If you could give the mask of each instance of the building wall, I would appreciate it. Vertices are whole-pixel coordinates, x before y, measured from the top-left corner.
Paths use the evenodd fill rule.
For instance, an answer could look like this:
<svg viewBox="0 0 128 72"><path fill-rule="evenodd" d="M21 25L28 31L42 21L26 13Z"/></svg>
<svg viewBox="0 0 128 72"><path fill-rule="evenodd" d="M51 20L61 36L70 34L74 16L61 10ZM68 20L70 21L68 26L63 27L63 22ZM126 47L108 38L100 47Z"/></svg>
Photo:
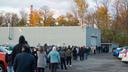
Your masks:
<svg viewBox="0 0 128 72"><path fill-rule="evenodd" d="M101 46L101 30L91 27L86 27L86 45L90 47L91 46L95 46L94 41L96 44L96 46ZM92 42L92 40L93 40L93 41Z"/></svg>
<svg viewBox="0 0 128 72"><path fill-rule="evenodd" d="M12 40L9 41L8 36L9 38L9 29L6 27L1 27L0 30L0 44L2 44L9 43L14 44L18 43L18 39L20 35L24 35L26 39L30 45L35 46L39 43L43 44L47 43L51 45L54 44L59 45L63 45L65 42L65 45L79 45L77 46L85 45L85 40L84 42L85 38L84 40L85 37L83 29L80 27L76 26L74 27L19 27L11 28L10 31L12 33L10 33L12 37Z"/></svg>
<svg viewBox="0 0 128 72"><path fill-rule="evenodd" d="M9 33L8 32L8 28L2 27L0 27L0 46L2 44L6 44L8 41L8 37Z"/></svg>
<svg viewBox="0 0 128 72"><path fill-rule="evenodd" d="M24 35L26 39L31 46L37 46L38 44L39 43L43 45L43 44L47 43L49 45L55 44L56 45L61 45L61 46L65 44L65 45L69 45L84 46L84 45L86 46L90 46L90 40L89 38L93 33L97 35L96 36L99 36L97 40L98 44L97 42L98 45L100 43L99 39L100 41L100 34L98 35L97 30L93 30L92 28L87 28L85 27L83 28L79 26L70 26L68 27L62 26L60 27L15 27L11 28L3 27L0 28L0 45L3 44L8 44L6 43L12 44L14 45L18 43L18 40L20 35ZM11 40L8 39L9 36L13 39Z"/></svg>

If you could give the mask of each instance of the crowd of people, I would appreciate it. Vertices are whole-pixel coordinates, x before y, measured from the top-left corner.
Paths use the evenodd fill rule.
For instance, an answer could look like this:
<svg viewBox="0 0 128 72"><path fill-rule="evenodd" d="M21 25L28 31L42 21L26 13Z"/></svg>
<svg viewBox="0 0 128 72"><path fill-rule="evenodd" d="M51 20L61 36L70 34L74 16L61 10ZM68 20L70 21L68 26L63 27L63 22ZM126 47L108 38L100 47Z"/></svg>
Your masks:
<svg viewBox="0 0 128 72"><path fill-rule="evenodd" d="M83 61L88 59L88 55L93 54L99 53L101 52L100 47L89 47L81 46L83 47L73 46L59 46L53 45L49 46L46 44L42 46L40 45L36 47L30 47L26 40L25 40L24 36L20 36L19 41L19 42L14 48L11 54L7 56L7 61L9 66L8 68L8 72L45 72L45 69L48 68L52 72L56 72L58 68L63 69L61 70L66 70L71 67L72 67L72 61L74 60L79 61L77 60Z"/></svg>

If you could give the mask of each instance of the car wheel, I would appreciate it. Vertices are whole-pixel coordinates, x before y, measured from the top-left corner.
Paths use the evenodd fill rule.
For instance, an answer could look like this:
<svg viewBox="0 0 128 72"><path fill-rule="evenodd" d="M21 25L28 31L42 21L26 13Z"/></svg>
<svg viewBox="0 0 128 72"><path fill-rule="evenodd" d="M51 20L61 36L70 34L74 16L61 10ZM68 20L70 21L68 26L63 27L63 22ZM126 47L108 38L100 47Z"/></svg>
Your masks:
<svg viewBox="0 0 128 72"><path fill-rule="evenodd" d="M0 72L4 72L3 66L4 65L0 64Z"/></svg>

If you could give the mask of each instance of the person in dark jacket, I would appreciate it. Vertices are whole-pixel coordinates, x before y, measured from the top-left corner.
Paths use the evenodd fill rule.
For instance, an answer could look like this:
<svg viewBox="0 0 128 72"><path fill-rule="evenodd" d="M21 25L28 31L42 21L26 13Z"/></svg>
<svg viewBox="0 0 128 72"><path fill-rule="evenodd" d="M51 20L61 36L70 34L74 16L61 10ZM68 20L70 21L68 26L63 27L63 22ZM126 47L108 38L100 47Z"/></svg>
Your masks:
<svg viewBox="0 0 128 72"><path fill-rule="evenodd" d="M14 59L18 53L21 53L21 47L24 45L28 45L29 46L26 40L25 41L25 37L21 35L19 38L19 43L16 45L15 45L13 50L11 54L12 56L10 57L12 57L11 61L12 59L11 64L13 64L14 60ZM30 51L29 50L29 52L30 52Z"/></svg>
<svg viewBox="0 0 128 72"><path fill-rule="evenodd" d="M69 46L68 49L66 51L66 56L67 66L70 66L71 68L72 64L72 52Z"/></svg>
<svg viewBox="0 0 128 72"><path fill-rule="evenodd" d="M77 60L77 51L75 47L73 50L73 59L76 60Z"/></svg>
<svg viewBox="0 0 128 72"><path fill-rule="evenodd" d="M59 50L60 56L61 63L61 67L62 71L64 68L66 70L67 69L66 64L66 51L64 50L65 49L60 47L60 52Z"/></svg>
<svg viewBox="0 0 128 72"><path fill-rule="evenodd" d="M88 59L89 51L89 47L85 47L84 49L85 53L85 59L87 60Z"/></svg>
<svg viewBox="0 0 128 72"><path fill-rule="evenodd" d="M35 47L31 47L32 49L32 53L31 51L32 54L35 58L36 60L36 64L37 62L38 57L37 54L37 49Z"/></svg>
<svg viewBox="0 0 128 72"><path fill-rule="evenodd" d="M23 35L22 34L19 38L19 43L18 44L14 46L12 53L10 55L10 61L8 69L11 71L9 72L13 72L13 65L14 59L18 53L21 53L21 47L24 45L28 45L29 46Z"/></svg>
<svg viewBox="0 0 128 72"><path fill-rule="evenodd" d="M82 46L79 51L80 59L82 62L84 59L84 48Z"/></svg>
<svg viewBox="0 0 128 72"><path fill-rule="evenodd" d="M29 47L25 45L21 47L22 51L22 52L17 55L14 60L13 69L14 67L14 72L34 72L34 71L36 67L35 66L36 64L34 56L29 52Z"/></svg>
<svg viewBox="0 0 128 72"><path fill-rule="evenodd" d="M31 52L34 57L36 60L36 69L37 67L37 62L38 58L37 53L37 49L35 47L31 47L32 52L31 50ZM36 70L37 72L37 69Z"/></svg>

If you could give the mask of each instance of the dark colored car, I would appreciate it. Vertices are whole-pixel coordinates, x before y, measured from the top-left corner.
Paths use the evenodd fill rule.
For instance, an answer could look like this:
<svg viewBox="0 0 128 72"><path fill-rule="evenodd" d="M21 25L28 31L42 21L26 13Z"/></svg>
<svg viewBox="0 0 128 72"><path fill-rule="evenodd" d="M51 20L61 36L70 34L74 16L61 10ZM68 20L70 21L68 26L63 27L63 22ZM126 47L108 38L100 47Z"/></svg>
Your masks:
<svg viewBox="0 0 128 72"><path fill-rule="evenodd" d="M112 48L112 54L116 49L117 48Z"/></svg>

